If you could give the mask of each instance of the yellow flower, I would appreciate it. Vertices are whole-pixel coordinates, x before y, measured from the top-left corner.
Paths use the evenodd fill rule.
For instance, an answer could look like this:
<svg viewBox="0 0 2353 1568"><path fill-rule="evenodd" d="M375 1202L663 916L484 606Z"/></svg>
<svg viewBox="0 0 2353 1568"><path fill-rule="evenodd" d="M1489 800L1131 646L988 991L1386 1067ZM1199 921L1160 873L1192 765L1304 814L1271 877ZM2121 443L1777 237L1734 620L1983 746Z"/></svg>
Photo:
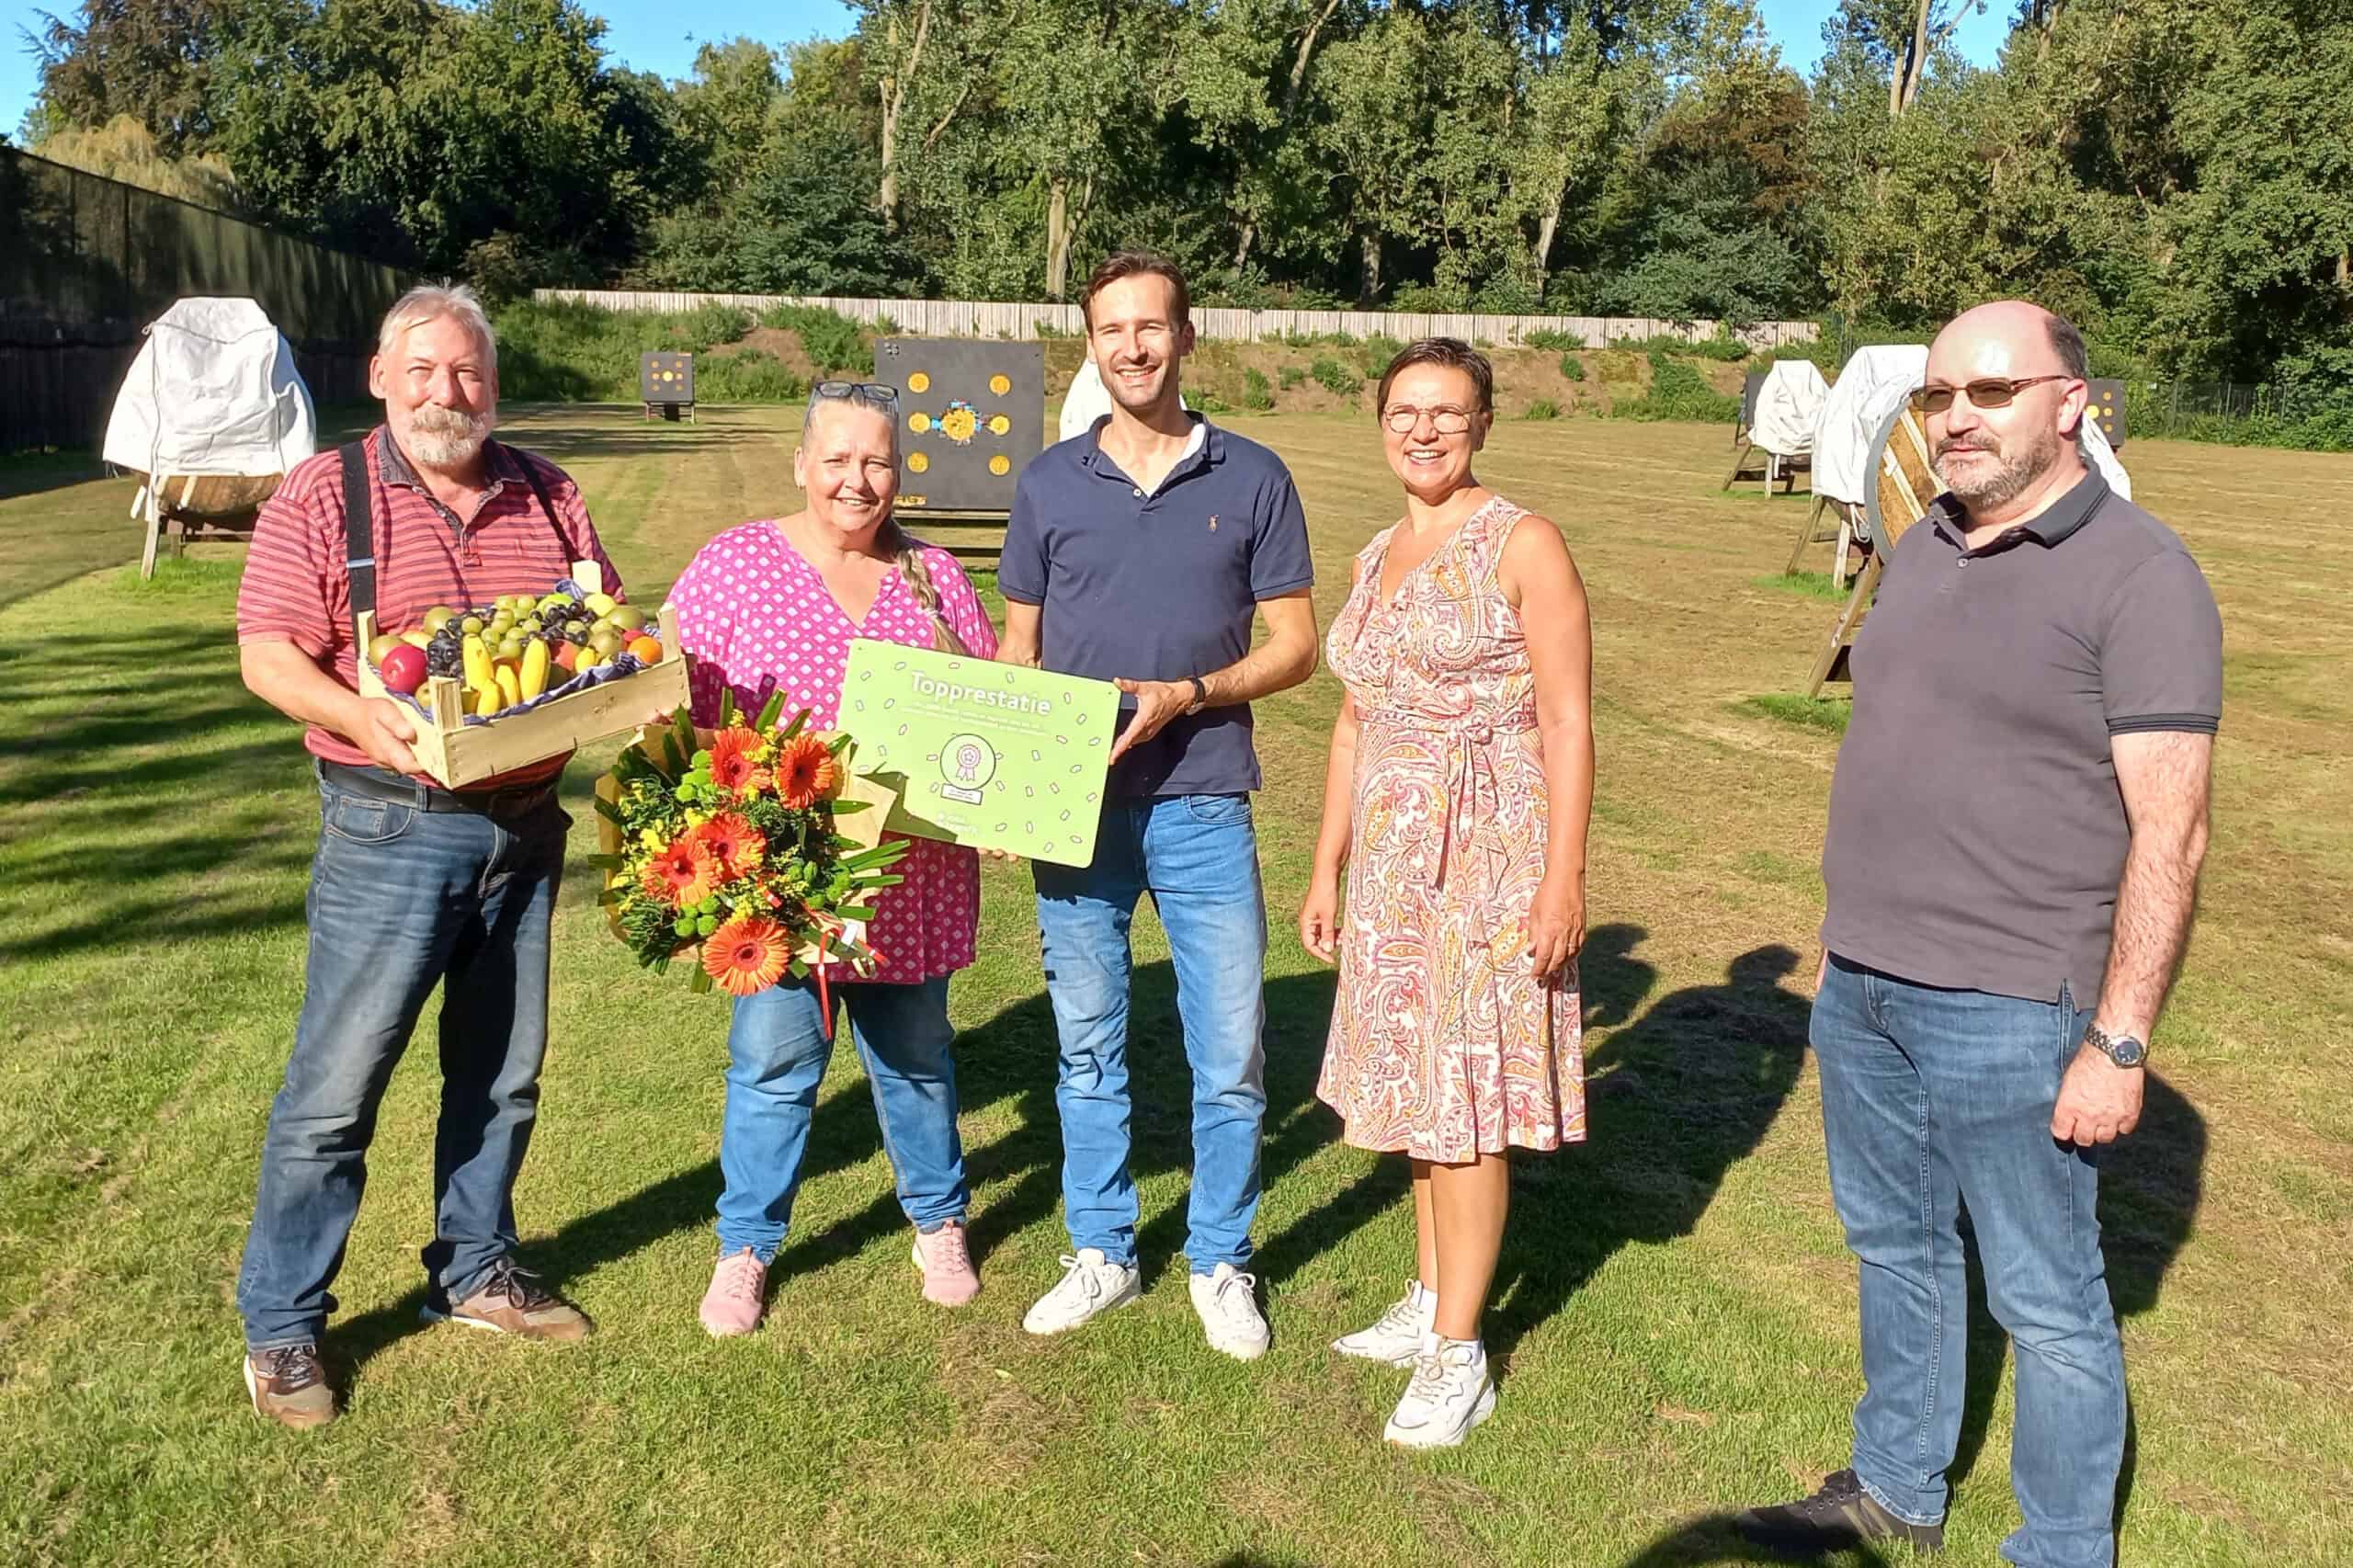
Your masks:
<svg viewBox="0 0 2353 1568"><path fill-rule="evenodd" d="M710 812L698 809L689 809L686 814L686 820L689 828L699 826L709 819Z"/></svg>

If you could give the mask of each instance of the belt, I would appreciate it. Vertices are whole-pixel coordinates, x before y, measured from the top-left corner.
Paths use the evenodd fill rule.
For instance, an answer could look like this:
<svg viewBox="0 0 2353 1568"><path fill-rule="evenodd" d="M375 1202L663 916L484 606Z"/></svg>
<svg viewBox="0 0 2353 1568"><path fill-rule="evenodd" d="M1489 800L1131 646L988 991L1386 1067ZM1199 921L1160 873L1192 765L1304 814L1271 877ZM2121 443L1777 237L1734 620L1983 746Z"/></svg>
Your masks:
<svg viewBox="0 0 2353 1568"><path fill-rule="evenodd" d="M555 780L494 790L443 790L381 768L354 767L325 759L314 759L315 773L323 784L351 793L435 812L468 812L494 817L518 817L531 812L554 799Z"/></svg>
<svg viewBox="0 0 2353 1568"><path fill-rule="evenodd" d="M1377 710L1359 715L1359 721L1422 731L1443 738L1446 747L1446 800L1441 808L1441 841L1427 881L1434 889L1444 888L1458 842L1465 836L1483 800L1491 808L1498 791L1489 749L1498 736L1528 733L1538 728L1538 719L1532 710L1448 719Z"/></svg>

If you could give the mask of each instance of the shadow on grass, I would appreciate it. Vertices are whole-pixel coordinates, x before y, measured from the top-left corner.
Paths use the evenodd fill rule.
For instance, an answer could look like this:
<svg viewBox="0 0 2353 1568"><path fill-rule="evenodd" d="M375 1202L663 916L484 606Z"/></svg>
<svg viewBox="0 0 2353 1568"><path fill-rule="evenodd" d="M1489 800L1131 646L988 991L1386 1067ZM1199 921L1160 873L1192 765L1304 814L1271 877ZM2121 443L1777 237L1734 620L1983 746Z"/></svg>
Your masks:
<svg viewBox="0 0 2353 1568"><path fill-rule="evenodd" d="M561 464L595 460L630 460L645 457L711 452L729 447L792 441L795 432L770 423L739 422L708 415L689 424L644 419L639 404L547 404L509 410L519 421L509 436L515 443Z"/></svg>
<svg viewBox="0 0 2353 1568"><path fill-rule="evenodd" d="M2100 1212L2109 1298L2120 1320L2154 1308L2165 1276L2188 1237L2200 1202L2208 1134L2203 1117L2161 1076L2149 1072L2142 1122L2134 1134L2100 1157ZM1989 1310L1980 1254L1963 1211L1962 1229L1968 1281L1966 1375L1961 1431L1948 1483L1958 1493L1984 1455L2006 1356L2007 1339ZM1713 1514L1681 1523L1623 1563L1620 1568L1665 1568L1674 1564L1791 1561L1787 1556L1757 1555L1730 1533L1730 1514ZM2128 1401L2124 1452L2113 1509L2114 1523L2120 1528L2133 1489L2137 1460L2137 1425ZM1877 1564L1886 1561L1865 1548L1815 1560L1841 1563ZM1758 1504L1789 1500L1760 1496Z"/></svg>
<svg viewBox="0 0 2353 1568"><path fill-rule="evenodd" d="M1599 1142L1590 1149L1517 1165L1518 1208L1506 1242L1490 1336L1501 1353L1553 1312L1622 1245L1688 1233L1731 1165L1761 1139L1794 1079L1805 1004L1778 983L1796 966L1791 950L1774 947L1735 960L1724 984L1681 991L1663 999L1593 1062ZM967 1152L967 1180L987 1195L972 1215L972 1249L982 1260L1005 1238L1053 1218L1061 1200L1062 1135L1055 1102L1056 1027L1043 994L1013 1004L958 1042L960 1107L968 1116L1010 1101L1017 1115L1012 1131ZM1262 1185L1272 1188L1336 1137L1337 1121L1313 1098L1334 993L1331 974L1280 976L1266 985L1267 1132L1261 1153ZM1192 1168L1190 1074L1183 1055L1172 966L1162 960L1135 970L1129 1051L1133 1103L1131 1172L1140 1179ZM710 1225L722 1178L714 1158L572 1222L534 1250L557 1285L684 1231ZM1257 1256L1269 1281L1284 1280L1406 1196L1406 1162L1391 1159L1264 1242ZM1597 1028L1623 1023L1651 992L1656 971L1632 954L1645 932L1612 925L1593 932L1581 962L1587 1018ZM852 1257L905 1227L893 1193L882 1187L867 1207L816 1232L794 1231L775 1267L778 1285ZM865 1163L882 1149L875 1117L863 1089L833 1093L814 1114L803 1181ZM419 1293L346 1324L334 1336L345 1360L355 1366L413 1327ZM1183 1205L1171 1205L1141 1224L1137 1244L1147 1271L1178 1257L1187 1222Z"/></svg>
<svg viewBox="0 0 2353 1568"><path fill-rule="evenodd" d="M10 875L42 892L43 918L0 943L0 960L37 961L131 945L299 926L310 839L300 832L269 832L257 840L236 829L278 796L307 786L296 730L289 723L256 731L275 717L240 687L231 633L169 621L145 631L120 631L63 642L0 645L0 686L25 703L71 697L83 707L68 716L21 722L0 735L0 806L17 816ZM250 877L256 871L286 873L265 885ZM180 605L159 603L158 609L177 617Z"/></svg>

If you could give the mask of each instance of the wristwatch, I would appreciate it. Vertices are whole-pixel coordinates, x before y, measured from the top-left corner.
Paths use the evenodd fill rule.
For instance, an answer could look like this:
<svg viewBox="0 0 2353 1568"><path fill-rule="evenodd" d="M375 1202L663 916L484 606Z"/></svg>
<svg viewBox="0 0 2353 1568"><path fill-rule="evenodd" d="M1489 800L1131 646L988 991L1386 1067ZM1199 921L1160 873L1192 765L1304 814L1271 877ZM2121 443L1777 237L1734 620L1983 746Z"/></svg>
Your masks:
<svg viewBox="0 0 2353 1568"><path fill-rule="evenodd" d="M1193 699L1184 710L1187 716L1197 715L1206 707L1208 695L1204 682L1198 675L1188 677L1193 689Z"/></svg>
<svg viewBox="0 0 2353 1568"><path fill-rule="evenodd" d="M2123 1068L2137 1068L2144 1066L2149 1050L2145 1043L2128 1035L2120 1037L2109 1035L2095 1023L2087 1026L2083 1043L2105 1054L2118 1066Z"/></svg>

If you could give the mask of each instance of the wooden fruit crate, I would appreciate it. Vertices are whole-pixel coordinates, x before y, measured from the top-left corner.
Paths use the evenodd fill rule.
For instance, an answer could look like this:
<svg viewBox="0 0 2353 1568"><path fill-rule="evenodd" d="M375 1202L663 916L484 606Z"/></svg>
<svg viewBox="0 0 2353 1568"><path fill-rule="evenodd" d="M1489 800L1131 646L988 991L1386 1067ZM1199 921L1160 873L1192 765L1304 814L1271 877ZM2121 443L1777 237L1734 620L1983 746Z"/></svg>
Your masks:
<svg viewBox="0 0 2353 1568"><path fill-rule="evenodd" d="M430 715L421 715L411 748L423 770L446 786L455 790L636 729L652 712L674 710L689 699L687 662L678 645L676 611L665 604L657 614L664 656L660 663L519 712L469 725L463 715L461 683L449 676L428 679ZM360 693L369 698L391 698L366 654L378 631L371 611L357 619L357 664ZM601 571L594 561L574 563L573 577L594 593L601 585Z"/></svg>

